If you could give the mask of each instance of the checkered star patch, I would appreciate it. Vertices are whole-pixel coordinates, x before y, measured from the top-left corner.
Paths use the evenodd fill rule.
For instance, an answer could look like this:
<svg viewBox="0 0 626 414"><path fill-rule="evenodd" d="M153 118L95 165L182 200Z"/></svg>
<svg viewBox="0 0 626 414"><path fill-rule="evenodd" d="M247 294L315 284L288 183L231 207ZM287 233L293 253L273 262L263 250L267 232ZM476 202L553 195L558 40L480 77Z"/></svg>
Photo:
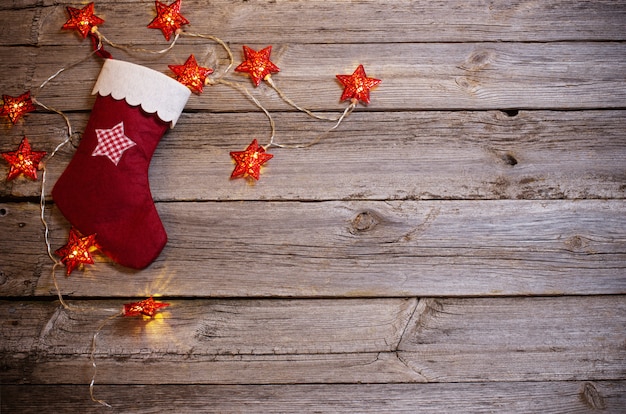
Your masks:
<svg viewBox="0 0 626 414"><path fill-rule="evenodd" d="M117 166L124 152L128 149L136 145L137 144L124 134L124 127L123 122L121 122L110 129L95 129L98 141L98 143L91 156L106 156Z"/></svg>

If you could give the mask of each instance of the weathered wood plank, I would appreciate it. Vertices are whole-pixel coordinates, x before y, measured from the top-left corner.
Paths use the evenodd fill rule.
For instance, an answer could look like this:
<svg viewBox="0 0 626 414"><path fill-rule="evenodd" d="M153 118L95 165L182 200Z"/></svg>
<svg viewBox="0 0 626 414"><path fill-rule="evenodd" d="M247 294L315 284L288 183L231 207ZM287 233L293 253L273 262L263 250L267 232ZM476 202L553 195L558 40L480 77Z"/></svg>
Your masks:
<svg viewBox="0 0 626 414"><path fill-rule="evenodd" d="M486 379L498 381L519 380L534 381L548 379L586 379L591 371L612 371L621 379L626 373L626 351L625 347L626 305L623 297L602 297L583 300L576 298L505 298L497 300L489 299L427 299L421 301L399 346L399 358L429 381L481 381ZM569 360L566 371L562 371L564 358Z"/></svg>
<svg viewBox="0 0 626 414"><path fill-rule="evenodd" d="M305 149L270 149L275 156L264 168L261 180L251 187L242 180L228 180L233 167L229 152L242 149L255 137L263 141L269 132L268 121L262 113L229 114L197 113L183 115L175 129L167 133L157 148L150 169L153 197L158 201L187 200L319 200L354 199L569 199L624 198L626 194L626 156L625 111L521 111L513 117L500 111L484 112L460 112L352 113L338 129L326 136L315 146ZM15 150L25 134L34 148L51 152L65 137L65 124L59 115L48 114L29 115L26 123L8 131L0 144L0 152ZM277 141L289 144L308 143L328 128L327 124L297 113L276 113ZM17 197L37 197L40 193L40 181L25 180L0 181L0 196ZM48 164L48 192L73 156L74 148L67 145ZM70 114L74 130L81 131L87 122L88 114ZM0 165L0 176L5 176L9 166L4 161Z"/></svg>
<svg viewBox="0 0 626 414"><path fill-rule="evenodd" d="M349 44L274 44L272 59L282 70L273 77L278 86L297 103L312 110L340 110L347 105L339 102L342 89L334 75L352 73L359 62L364 64L368 75L384 81L372 92L372 102L368 108L376 111L463 109L546 109L623 108L626 104L626 44L618 42L564 42L560 43L452 43L420 44L402 43L385 45L365 44L355 47ZM0 47L0 62L8 61L28 71L32 75L24 85L10 77L0 80L0 90L7 94L21 93L25 89L35 89L59 68L88 57L88 45L54 46L38 49L35 58L26 57L33 51L27 47ZM90 93L101 65L98 59L91 57L84 63L50 82L39 98L45 103L62 110L87 110L92 107ZM148 58L117 52L115 57L143 64L168 74L167 64L180 64L192 53L208 57L200 63L213 67L218 63L217 71L224 69L224 53L214 45L183 46L165 57ZM240 91L224 85L217 85L206 89L202 96L193 96L186 107L190 110L231 111L258 110ZM255 89L245 74L232 72L225 77L249 88L268 110L290 109L267 84ZM241 63L241 45L231 44L237 61ZM251 43L251 48L264 46Z"/></svg>
<svg viewBox="0 0 626 414"><path fill-rule="evenodd" d="M206 385L112 386L99 384L96 388L97 397L106 400L116 410L127 413L152 413L162 411L195 412L254 412L275 413L298 412L337 413L440 413L505 413L509 414L535 412L547 413L587 413L596 410L606 413L621 414L626 406L626 381L600 381L593 382L450 383L446 384L398 384L266 385L252 386ZM42 386L4 385L1 390L2 411L40 414L43 410L58 413L98 413L103 411L102 407L92 402L86 386Z"/></svg>
<svg viewBox="0 0 626 414"><path fill-rule="evenodd" d="M550 298L426 299L416 304L415 299L313 300L233 300L227 301L177 300L156 320L117 317L106 324L98 336L96 356L100 384L187 384L192 379L195 384L346 383L600 380L623 379L626 357L623 326L626 321L626 302L622 296L589 296ZM87 384L91 378L90 341L100 322L122 307L119 301L79 301L70 303L87 310L68 311L48 302L1 302L0 309L3 315L2 382L23 382L39 384Z"/></svg>
<svg viewBox="0 0 626 414"><path fill-rule="evenodd" d="M421 378L395 357L393 352L416 305L416 299L378 299L374 300L356 300L188 301L169 301L172 305L153 320L146 321L139 318L116 318L107 323L99 334L95 356L98 362L98 376L104 384L110 381L139 384L163 382L162 372L168 372L168 383L188 383L192 378L194 383L279 383L356 382L362 380L414 382ZM65 310L54 303L36 302L1 302L3 341L1 345L2 367L1 382L62 383L84 383L90 381L92 368L89 362L92 337L101 321L121 309L122 301L69 302L83 310Z"/></svg>
<svg viewBox="0 0 626 414"><path fill-rule="evenodd" d="M57 271L62 293L79 296L119 296L157 294L180 296L330 296L335 297L499 295L612 294L626 292L626 249L624 201L610 201L502 201L480 202L444 201L286 203L282 202L212 203L160 203L157 207L169 235L168 244L156 262L143 271L133 272L110 263L102 256L96 255L97 263L67 278ZM5 215L0 218L3 283L0 287L4 295L53 295L55 291L50 272L52 261L46 256L38 205L17 203L0 205ZM53 250L65 244L69 226L55 209L50 209L48 216Z"/></svg>
<svg viewBox="0 0 626 414"><path fill-rule="evenodd" d="M481 0L436 2L412 1L395 1L391 4L382 0L362 2L328 1L250 2L211 1L209 5L201 1L184 0L181 12L192 23L185 27L185 31L216 35L230 42L249 42L264 39L269 42L326 43L342 42L347 43L444 42L460 42L481 40L500 41L610 40L623 40L626 27L626 5L621 1L578 1L574 3L561 0L541 1L509 1L487 2ZM165 44L165 40L159 31L145 28L156 15L153 0L131 1L101 0L96 3L96 14L106 20L101 30L116 42L127 42L136 44L155 43ZM59 29L67 19L65 5L47 0L43 4L55 6L45 8L45 18L39 29L39 44L67 44L77 39Z"/></svg>
<svg viewBox="0 0 626 414"><path fill-rule="evenodd" d="M189 350L186 357L175 356L175 363L170 357L164 358L164 354L153 354L147 347L140 351L128 350L123 354L110 358L97 355L98 383L106 383L153 384L254 384L362 383L420 383L425 381L423 377L410 369L393 352L375 353L348 353L256 355L196 355L195 350ZM44 359L35 357L14 358L3 363L4 373L0 375L8 383L22 382L48 384L87 384L92 380L93 368L87 355L50 355Z"/></svg>
<svg viewBox="0 0 626 414"><path fill-rule="evenodd" d="M172 305L161 311L156 318L146 321L141 318L120 317L111 321L99 336L97 355L114 355L107 351L118 347L130 349L149 347L155 352L163 352L172 349L198 348L194 355L273 355L329 353L367 353L392 350L398 343L418 300L413 298L400 299L389 298L370 300L359 299L349 300L320 299L316 300L181 300L166 301ZM2 302L3 320L8 322L16 320L27 328L26 332L9 322L5 328L3 349L13 352L27 352L35 347L56 355L73 354L89 355L92 335L87 334L85 338L74 337L74 333L86 332L98 326L98 321L118 312L124 307L119 301L89 301L71 302L70 309L65 309L52 302ZM33 338L34 344L24 343L24 335L33 333L30 324L35 324L39 333ZM142 338L127 335L114 339L108 335L123 331L146 335Z"/></svg>
<svg viewBox="0 0 626 414"><path fill-rule="evenodd" d="M273 45L272 59L282 70L272 78L294 101L310 109L339 113L345 108L335 74L352 72L358 63L384 82L372 92L372 105L358 108L340 128L307 150L271 149L274 156L256 185L228 179L232 166L228 152L269 136L267 120L246 96L223 85L208 87L204 95L192 97L178 126L164 137L149 171L157 206L171 238L167 247L153 266L139 273L120 268L98 255L97 264L66 278L56 273L67 301L83 310L59 308L56 301L37 203L40 182L0 182L0 297L25 296L0 303L0 411L93 412L103 408L90 402L87 385L93 376L89 345L99 323L133 298L164 294L172 305L152 321L118 317L107 322L98 336L96 393L124 412L198 411L443 412L624 412L626 408L626 209L626 144L624 109L626 105L626 1L533 1L470 2L377 1L204 2L184 0L183 14L193 22L185 30L216 35L229 42L239 63L243 44L256 48ZM68 112L77 131L84 127L94 98L89 95L102 61L88 54L89 42L60 29L66 18L65 4L52 0L10 0L0 6L0 93L14 95L30 88L42 102ZM107 20L101 30L112 40L157 50L167 45L159 31L145 28L154 15L154 0L98 0L96 13ZM329 126L293 111L266 84L254 90L246 76L232 73L227 78L244 84L275 116L279 143L305 143ZM41 110L14 126L2 119L0 152L13 150L24 134L48 152L63 138L63 121ZM212 42L182 38L170 54L156 59L112 49L114 55L168 73L167 65L182 63L191 53L218 72L227 65L225 52ZM52 250L64 244L69 225L52 205L48 206ZM74 153L67 146L48 166L48 191ZM54 71L81 59L85 61L36 90ZM0 162L0 177L6 175L6 163Z"/></svg>
<svg viewBox="0 0 626 414"><path fill-rule="evenodd" d="M40 28L38 24L43 10L43 8L28 8L18 9L15 7L6 8L6 0L0 6L0 46L31 45L35 45L38 41Z"/></svg>

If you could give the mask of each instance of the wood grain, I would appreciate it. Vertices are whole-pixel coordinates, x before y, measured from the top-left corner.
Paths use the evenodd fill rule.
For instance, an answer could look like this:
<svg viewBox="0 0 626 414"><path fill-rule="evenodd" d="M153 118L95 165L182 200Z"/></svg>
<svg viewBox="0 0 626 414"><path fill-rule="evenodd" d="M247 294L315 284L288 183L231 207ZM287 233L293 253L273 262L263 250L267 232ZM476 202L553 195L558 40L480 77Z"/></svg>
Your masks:
<svg viewBox="0 0 626 414"><path fill-rule="evenodd" d="M98 337L95 355L98 365L98 381L105 384L184 384L189 382L211 384L440 382L607 380L623 376L626 353L623 348L626 308L623 296L590 296L551 298L416 299L272 300L172 300L170 307L154 320L118 317L105 324ZM1 302L0 309L3 315L3 381L42 384L79 384L88 382L92 372L89 360L91 339L101 321L121 308L121 301L71 301L73 309L66 310L48 302Z"/></svg>
<svg viewBox="0 0 626 414"><path fill-rule="evenodd" d="M180 12L192 23L184 27L186 31L216 35L231 42L249 42L253 41L309 43L348 43L352 44L418 42L512 41L601 40L624 40L626 7L622 1L578 1L573 4L562 0L530 1L525 0L486 2L478 0L445 2L395 1L391 4L383 0L358 2L310 1L245 2L234 4L226 0L218 0L207 4L195 1L184 1ZM101 30L115 41L142 44L166 44L160 31L145 28L156 15L153 0L99 0L96 5L96 14L106 20ZM77 36L59 29L67 19L65 5L50 1L37 2L19 1L26 6L30 3L49 6L38 9L40 14L36 40L40 45L77 43ZM15 36L30 39L27 31L19 30Z"/></svg>
<svg viewBox="0 0 626 414"><path fill-rule="evenodd" d="M355 47L344 44L274 44L272 61L284 69L272 79L292 100L309 109L339 111L347 106L339 101L342 89L334 75L352 73L358 64L364 64L368 75L384 81L372 92L372 100L368 110L387 111L466 109L477 110L500 109L569 109L624 108L626 101L626 87L623 82L626 71L626 45L619 42L561 42L555 43L403 43L385 45L365 44ZM86 61L50 82L40 94L41 103L66 111L91 109L92 99L90 94L101 65L100 59L89 57L85 45L51 46L37 53L30 47L0 47L0 59L8 61L27 73L0 81L0 89L9 94L17 94L26 89L35 89L59 69L86 58ZM221 112L257 110L256 106L240 91L223 85L215 85L199 96L192 96L186 109ZM117 58L142 64L164 73L169 73L168 64L182 64L190 53L208 55L206 65L222 71L227 63L218 46L202 46L203 53L192 45L186 45L166 57L141 59L137 53L129 55L116 52ZM231 72L225 78L247 87L268 110L288 110L288 106L267 84L255 89L244 74ZM241 44L230 44L237 62L241 62Z"/></svg>
<svg viewBox="0 0 626 414"><path fill-rule="evenodd" d="M626 242L624 235L624 203L620 201L504 201L442 201L437 202L417 201L292 203L283 202L159 203L157 207L169 235L168 245L154 264L142 271L130 271L110 263L102 256L96 256L97 264L66 278L57 272L62 293L79 296L118 296L160 294L176 296L245 296L368 297L383 296L613 294L626 292L624 265ZM38 204L2 204L0 247L6 253L1 260L5 283L1 287L5 295L51 295L55 293L50 271L52 262L46 255ZM65 244L69 226L54 208L49 216L52 250Z"/></svg>
<svg viewBox="0 0 626 414"><path fill-rule="evenodd" d="M400 199L564 199L625 198L626 192L626 137L623 126L624 110L610 111L519 111L514 117L498 111L367 113L355 112L335 131L325 136L318 144L306 149L270 149L274 157L263 170L262 181L247 186L244 180L228 180L233 167L229 152L242 149L255 137L262 141L270 128L263 113L230 114L196 113L184 114L176 128L168 132L159 144L150 167L151 192L156 201L212 200L310 200L363 199L377 200ZM0 144L0 152L14 150L26 134L34 149L51 152L65 137L65 124L61 116L49 114L29 115L27 128L10 129ZM328 124L313 120L301 113L274 113L277 129L277 141L287 144L310 143L328 128ZM0 197L39 197L41 181L24 180L0 181ZM76 150L69 144L47 162L48 194ZM82 131L87 123L88 114L70 114L73 130ZM4 162L0 166L0 175L6 175L9 166Z"/></svg>
<svg viewBox="0 0 626 414"><path fill-rule="evenodd" d="M622 381L602 381L588 382L567 382L454 383L430 384L367 384L261 385L243 386L221 385L172 385L128 386L96 385L96 396L105 400L120 412L153 413L165 411L192 412L254 412L275 413L294 412L343 413L367 412L378 413L445 413L465 412L480 413L526 413L530 412L553 413L588 413L598 409L603 413L621 414L626 402L626 383ZM40 413L47 410L57 413L96 413L105 412L104 408L91 402L87 386L55 385L38 386L9 385L2 388L1 409L10 411L18 409L22 413Z"/></svg>
<svg viewBox="0 0 626 414"><path fill-rule="evenodd" d="M241 91L218 83L191 97L177 126L163 137L150 166L151 190L170 240L155 263L141 272L121 268L97 254L95 264L66 277L57 271L58 285L72 310L59 307L38 206L42 181L0 180L0 412L110 412L89 399L91 339L104 320L96 342L96 396L113 404L113 411L132 413L174 412L380 412L626 413L626 133L626 1L601 0L350 1L302 0L276 1L183 0L182 14L191 21L184 32L215 35L227 42L239 64L243 45L258 49L272 44L272 61L282 69L272 79L295 103L326 115L339 115L345 107L335 75L352 73L358 64L383 82L372 91L370 106L361 105L335 130L308 149L269 149L274 156L256 183L228 179L233 167L228 152L242 149L254 138L265 144L271 135L266 115ZM75 131L84 129L94 101L91 91L103 61L89 54L90 42L61 27L67 18L66 6L85 6L49 0L13 0L0 4L0 93L15 96L29 89L41 103L66 112ZM157 51L168 46L160 31L145 28L155 15L154 0L98 0L95 13L106 20L99 30L123 46ZM246 75L230 72L224 78L244 87L272 114L279 144L301 144L316 139L333 124L314 120L288 106L266 83L254 89ZM158 56L106 46L115 56L171 75L167 65L183 63L191 53L220 78L229 62L225 51L213 41L182 36L170 53ZM13 151L25 135L37 150L51 151L66 137L63 118L40 107L15 125L0 119L0 152ZM69 144L46 163L45 193L52 251L64 244L69 227L48 194L76 150ZM154 319L110 317L126 303L152 295L172 304ZM41 89L40 85L62 67L67 69ZM7 164L0 161L0 177L6 176Z"/></svg>
<svg viewBox="0 0 626 414"><path fill-rule="evenodd" d="M399 358L429 381L457 381L506 380L579 379L589 378L590 372L600 369L606 373L615 367L614 376L621 377L625 374L626 354L623 345L626 338L623 328L626 321L626 304L618 297L595 297L583 303L576 298L503 298L498 300L486 299L426 299L421 301L399 345ZM564 358L568 360L566 370L562 371ZM521 371L527 376L519 377Z"/></svg>

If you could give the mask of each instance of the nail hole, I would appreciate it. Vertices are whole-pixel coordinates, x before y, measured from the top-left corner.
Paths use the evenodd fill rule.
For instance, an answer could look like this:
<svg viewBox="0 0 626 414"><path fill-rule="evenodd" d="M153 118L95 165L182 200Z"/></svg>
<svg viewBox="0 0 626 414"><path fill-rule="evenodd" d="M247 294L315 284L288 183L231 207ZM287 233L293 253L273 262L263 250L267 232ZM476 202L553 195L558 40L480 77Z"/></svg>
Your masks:
<svg viewBox="0 0 626 414"><path fill-rule="evenodd" d="M510 153L507 153L503 155L503 159L505 162L507 164L511 166L515 166L518 162L516 158Z"/></svg>
<svg viewBox="0 0 626 414"><path fill-rule="evenodd" d="M8 212L7 209L3 208L0 208L0 216L6 216Z"/></svg>
<svg viewBox="0 0 626 414"><path fill-rule="evenodd" d="M506 114L506 115L510 117L514 117L518 115L519 114L519 110L515 109L505 109L507 110L502 110L500 111Z"/></svg>

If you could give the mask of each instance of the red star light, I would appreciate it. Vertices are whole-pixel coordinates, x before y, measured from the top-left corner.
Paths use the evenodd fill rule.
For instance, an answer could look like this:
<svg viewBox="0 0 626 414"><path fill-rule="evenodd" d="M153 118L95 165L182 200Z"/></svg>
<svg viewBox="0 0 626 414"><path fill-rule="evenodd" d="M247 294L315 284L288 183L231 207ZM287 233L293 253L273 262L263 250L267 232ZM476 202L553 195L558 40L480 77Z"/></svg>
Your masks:
<svg viewBox="0 0 626 414"><path fill-rule="evenodd" d="M274 156L273 155L265 152L265 149L261 146L259 146L256 139L254 139L251 144L247 147L245 151L234 152L230 152L230 155L236 163L235 168L231 175L231 178L246 176L252 177L257 180L260 178L260 167Z"/></svg>
<svg viewBox="0 0 626 414"><path fill-rule="evenodd" d="M30 96L30 91L28 91L23 94L16 97L12 97L7 95L2 95L3 104L0 114L8 116L12 123L15 124L23 115L36 109Z"/></svg>
<svg viewBox="0 0 626 414"><path fill-rule="evenodd" d="M38 170L42 159L47 153L43 151L32 151L28 139L24 137L16 151L7 152L0 154L10 163L10 169L7 176L7 181L11 180L22 174L25 176L35 180L37 179L37 170Z"/></svg>
<svg viewBox="0 0 626 414"><path fill-rule="evenodd" d="M135 316L144 315L150 317L154 317L158 310L162 308L166 307L170 305L169 303L156 302L151 296L150 298L137 302L129 303L124 305L123 316Z"/></svg>
<svg viewBox="0 0 626 414"><path fill-rule="evenodd" d="M61 262L66 266L66 275L69 275L77 267L84 264L93 264L94 262L91 253L99 248L95 240L96 236L95 234L84 237L82 237L76 229L73 228L70 230L67 244L55 251L55 254L61 258Z"/></svg>
<svg viewBox="0 0 626 414"><path fill-rule="evenodd" d="M189 24L188 20L180 14L181 0L177 0L169 6L156 0L155 2L157 15L147 27L161 30L167 41L169 41L172 34L179 30L184 25Z"/></svg>
<svg viewBox="0 0 626 414"><path fill-rule="evenodd" d="M345 87L342 95L340 99L342 101L349 99L354 99L369 104L370 100L369 97L370 89L379 84L381 80L373 78L367 78L363 65L359 65L352 75L336 75L337 78Z"/></svg>
<svg viewBox="0 0 626 414"><path fill-rule="evenodd" d="M176 80L189 88L193 92L199 95L203 92L203 87L205 84L207 78L213 71L212 69L199 66L193 54L192 53L186 61L184 65L167 65L176 75Z"/></svg>
<svg viewBox="0 0 626 414"><path fill-rule="evenodd" d="M93 27L103 24L104 20L94 15L94 2L88 4L82 9L73 8L68 6L67 8L70 18L62 27L62 29L71 30L76 29L84 39L89 34Z"/></svg>
<svg viewBox="0 0 626 414"><path fill-rule="evenodd" d="M260 84L261 80L273 73L277 73L281 70L276 65L269 60L272 46L269 46L257 52L245 45L243 46L245 61L235 68L235 71L240 72L248 72L256 87Z"/></svg>

